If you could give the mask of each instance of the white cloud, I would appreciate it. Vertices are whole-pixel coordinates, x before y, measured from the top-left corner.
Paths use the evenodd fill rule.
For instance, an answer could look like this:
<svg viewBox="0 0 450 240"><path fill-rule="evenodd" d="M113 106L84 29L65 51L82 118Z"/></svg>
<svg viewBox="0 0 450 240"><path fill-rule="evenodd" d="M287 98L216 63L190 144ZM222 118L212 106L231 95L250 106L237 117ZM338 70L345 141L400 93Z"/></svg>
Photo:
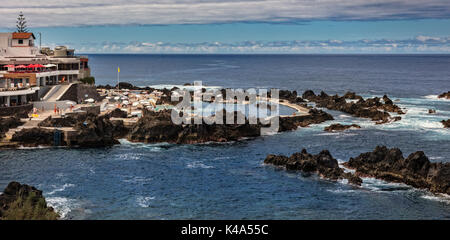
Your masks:
<svg viewBox="0 0 450 240"><path fill-rule="evenodd" d="M118 42L112 43L108 42L98 43L85 43L81 45L69 46L76 48L79 52L90 53L450 53L450 37L443 37L419 36L413 39L395 40L388 39L374 40L363 39L354 41L331 40L319 41L249 41L230 43L209 42L195 43L181 43L159 42L155 43L149 42ZM60 44L51 44L55 46Z"/></svg>
<svg viewBox="0 0 450 240"><path fill-rule="evenodd" d="M20 1L2 1L0 8L0 27L6 28L15 26L15 20L19 11L23 11L28 18L30 27L67 26L140 24L199 24L233 22L251 21L274 22L329 19L334 20L366 20L397 19L450 18L450 2L446 0L309 0L170 0L79 0L75 1L49 0L22 0Z"/></svg>

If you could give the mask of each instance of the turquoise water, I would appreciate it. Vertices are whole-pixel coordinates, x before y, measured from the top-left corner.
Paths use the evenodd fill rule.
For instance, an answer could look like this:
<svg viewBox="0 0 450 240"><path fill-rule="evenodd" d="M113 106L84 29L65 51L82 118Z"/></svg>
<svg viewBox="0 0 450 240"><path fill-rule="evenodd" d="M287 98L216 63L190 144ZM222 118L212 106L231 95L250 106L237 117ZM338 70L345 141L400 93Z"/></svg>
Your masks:
<svg viewBox="0 0 450 240"><path fill-rule="evenodd" d="M450 219L450 198L436 195L399 184L393 184L365 178L362 187L354 187L341 182L333 182L263 165L266 154L291 154L305 148L313 154L326 148L341 162L382 145L401 148L405 156L422 149L431 161L450 161L450 133L438 121L450 118L450 101L437 99L435 95L450 90L450 56L227 56L95 55L90 57L90 65L99 85L116 82L114 69L120 64L122 79L137 85L178 84L200 80L209 85L229 87L277 87L302 91L310 89L342 94L349 89L367 97L387 95L407 111L402 121L378 126L369 120L356 118L339 112L325 110L334 116L335 120L290 132L236 142L187 145L131 143L123 140L120 145L99 149L42 148L38 149L4 150L0 151L0 189L13 180L30 184L42 189L50 204L63 214L65 219ZM333 123L357 123L363 128L337 133L325 133L322 128ZM437 109L437 114L427 114L430 108Z"/></svg>

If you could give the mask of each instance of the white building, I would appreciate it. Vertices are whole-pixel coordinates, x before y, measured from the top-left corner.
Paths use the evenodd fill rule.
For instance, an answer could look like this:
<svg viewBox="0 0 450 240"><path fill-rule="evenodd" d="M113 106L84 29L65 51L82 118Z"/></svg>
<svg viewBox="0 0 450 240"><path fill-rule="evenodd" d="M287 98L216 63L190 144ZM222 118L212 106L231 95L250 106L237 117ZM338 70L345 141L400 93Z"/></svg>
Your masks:
<svg viewBox="0 0 450 240"><path fill-rule="evenodd" d="M40 50L35 45L35 37L33 33L0 33L0 108L27 104L31 101L39 100L45 92L51 91L54 86L71 83L90 76L90 70L88 66L88 58L81 56L74 56L74 49L68 49L63 46L57 47L53 50L46 48Z"/></svg>

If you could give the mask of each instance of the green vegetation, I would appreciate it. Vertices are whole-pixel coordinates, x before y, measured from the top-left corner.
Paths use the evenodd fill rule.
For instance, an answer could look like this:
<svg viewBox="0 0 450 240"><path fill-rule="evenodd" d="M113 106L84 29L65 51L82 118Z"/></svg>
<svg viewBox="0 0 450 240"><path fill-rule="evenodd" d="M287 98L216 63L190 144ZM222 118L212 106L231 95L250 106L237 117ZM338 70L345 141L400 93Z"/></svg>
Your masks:
<svg viewBox="0 0 450 240"><path fill-rule="evenodd" d="M45 199L42 197L37 196L34 192L31 192L25 199L21 197L17 198L15 201L10 204L8 209L3 213L1 220L57 220L60 216L55 212L54 212L52 208L48 208Z"/></svg>
<svg viewBox="0 0 450 240"><path fill-rule="evenodd" d="M89 84L91 85L95 84L95 77L87 77L79 80L81 81L81 82L85 84Z"/></svg>

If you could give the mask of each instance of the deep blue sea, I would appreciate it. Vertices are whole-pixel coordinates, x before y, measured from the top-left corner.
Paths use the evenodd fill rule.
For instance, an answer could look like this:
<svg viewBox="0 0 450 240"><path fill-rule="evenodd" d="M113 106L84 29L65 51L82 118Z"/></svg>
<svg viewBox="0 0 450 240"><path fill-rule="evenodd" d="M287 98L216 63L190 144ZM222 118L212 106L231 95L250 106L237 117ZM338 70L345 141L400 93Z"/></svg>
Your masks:
<svg viewBox="0 0 450 240"><path fill-rule="evenodd" d="M369 120L356 118L339 112L329 111L336 120L289 132L231 143L187 145L131 143L123 140L121 145L99 149L40 148L36 149L4 150L0 151L0 190L13 180L33 185L43 190L49 204L53 206L67 219L450 219L450 197L433 194L405 186L367 178L361 187L354 187L341 182L333 182L263 165L263 161L267 154L291 154L305 148L313 154L327 148L340 163L380 145L400 148L406 156L414 151L423 150L431 161L450 162L450 130L444 129L439 121L450 118L450 101L437 99L436 95L450 90L450 55L217 55L90 55L90 66L98 84L117 84L117 66L121 68L120 79L141 86L164 84L181 84L201 80L206 85L239 88L277 88L303 91L308 89L342 94L350 90L367 97L387 95L407 111L402 121L378 126ZM339 133L325 133L322 128L333 123L357 123L363 128ZM430 108L436 109L438 114L427 114Z"/></svg>

